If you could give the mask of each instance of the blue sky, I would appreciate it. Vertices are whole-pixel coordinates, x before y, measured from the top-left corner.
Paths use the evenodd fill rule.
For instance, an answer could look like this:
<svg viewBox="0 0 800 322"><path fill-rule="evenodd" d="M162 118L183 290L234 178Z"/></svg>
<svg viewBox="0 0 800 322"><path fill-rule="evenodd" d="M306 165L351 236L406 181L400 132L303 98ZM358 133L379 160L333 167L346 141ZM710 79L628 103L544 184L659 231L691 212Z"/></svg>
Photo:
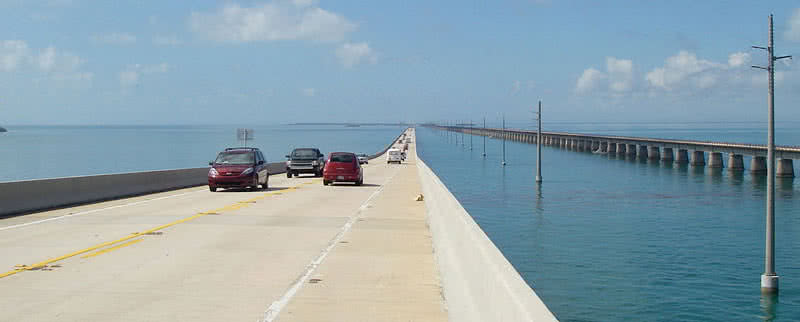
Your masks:
<svg viewBox="0 0 800 322"><path fill-rule="evenodd" d="M479 1L321 1L306 0L256 1L89 1L75 0L23 1L0 1L0 124L263 124L330 121L354 122L429 121L481 119L496 120L501 113L511 120L529 120L536 100L543 99L546 120L622 122L653 121L758 121L766 118L766 73L748 66L766 63L765 54L749 46L766 44L767 16L774 12L777 55L800 55L800 4L796 1L578 1L539 0ZM776 102L778 120L800 121L800 72L794 63L778 63Z"/></svg>

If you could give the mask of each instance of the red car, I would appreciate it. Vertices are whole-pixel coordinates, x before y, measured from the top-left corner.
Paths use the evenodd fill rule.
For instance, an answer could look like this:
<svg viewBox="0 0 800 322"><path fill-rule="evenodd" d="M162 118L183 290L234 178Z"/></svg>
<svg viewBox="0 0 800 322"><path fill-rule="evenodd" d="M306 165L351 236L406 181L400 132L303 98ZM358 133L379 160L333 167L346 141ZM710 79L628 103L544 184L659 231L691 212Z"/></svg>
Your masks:
<svg viewBox="0 0 800 322"><path fill-rule="evenodd" d="M328 185L335 182L353 182L359 186L363 184L363 170L359 163L357 156L353 153L345 152L334 152L329 155L323 171L323 185Z"/></svg>
<svg viewBox="0 0 800 322"><path fill-rule="evenodd" d="M213 192L220 188L244 188L249 187L253 190L257 190L259 185L264 189L268 189L269 172L268 171L266 161L261 151L257 148L228 148L224 151L219 153L215 161L209 163L210 167L208 175L208 180L209 190Z"/></svg>

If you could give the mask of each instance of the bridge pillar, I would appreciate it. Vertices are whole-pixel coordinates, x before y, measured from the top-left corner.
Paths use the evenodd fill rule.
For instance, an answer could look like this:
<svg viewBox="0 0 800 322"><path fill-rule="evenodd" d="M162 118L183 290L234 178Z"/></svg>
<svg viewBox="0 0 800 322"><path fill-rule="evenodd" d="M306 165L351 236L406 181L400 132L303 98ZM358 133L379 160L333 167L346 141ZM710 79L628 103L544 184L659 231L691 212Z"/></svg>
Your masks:
<svg viewBox="0 0 800 322"><path fill-rule="evenodd" d="M625 154L627 151L627 145L623 143L618 143L617 146L617 152L620 154Z"/></svg>
<svg viewBox="0 0 800 322"><path fill-rule="evenodd" d="M657 146L649 146L648 149L648 159L652 160L656 160L660 159L660 148Z"/></svg>
<svg viewBox="0 0 800 322"><path fill-rule="evenodd" d="M577 151L581 152L584 151L584 140L577 140Z"/></svg>
<svg viewBox="0 0 800 322"><path fill-rule="evenodd" d="M686 149L678 149L678 151L676 157L675 162L683 164L684 163L689 163L688 152Z"/></svg>
<svg viewBox="0 0 800 322"><path fill-rule="evenodd" d="M578 143L576 139L571 139L571 144L570 146L572 150L577 150L578 148Z"/></svg>
<svg viewBox="0 0 800 322"><path fill-rule="evenodd" d="M722 159L722 154L719 152L710 152L709 154L709 158L708 167L711 168L723 168L724 166Z"/></svg>
<svg viewBox="0 0 800 322"><path fill-rule="evenodd" d="M744 169L743 160L743 156L739 154L729 153L728 164L728 170L731 171L743 171Z"/></svg>
<svg viewBox="0 0 800 322"><path fill-rule="evenodd" d="M638 145L637 155L637 159L638 158L642 160L647 159L648 155L648 150L646 145Z"/></svg>
<svg viewBox="0 0 800 322"><path fill-rule="evenodd" d="M605 153L608 152L608 142L600 141L599 150L601 153Z"/></svg>
<svg viewBox="0 0 800 322"><path fill-rule="evenodd" d="M617 144L613 142L608 142L607 145L607 152L610 154L614 154L618 151L616 151Z"/></svg>
<svg viewBox="0 0 800 322"><path fill-rule="evenodd" d="M567 144L567 139L565 138L561 138L560 141L560 147L562 148L566 148Z"/></svg>
<svg viewBox="0 0 800 322"><path fill-rule="evenodd" d="M793 159L786 159L782 158L777 160L777 166L776 177L785 178L793 178L794 176L793 163Z"/></svg>
<svg viewBox="0 0 800 322"><path fill-rule="evenodd" d="M590 148L593 152L598 150L599 148L599 142L594 140L590 141Z"/></svg>
<svg viewBox="0 0 800 322"><path fill-rule="evenodd" d="M701 166L705 165L705 158L704 151L698 150L694 150L691 157L691 163L689 163L693 166Z"/></svg>
<svg viewBox="0 0 800 322"><path fill-rule="evenodd" d="M627 154L635 156L636 154L636 145L634 144L627 144L627 149L626 147L627 153Z"/></svg>
<svg viewBox="0 0 800 322"><path fill-rule="evenodd" d="M674 161L673 150L672 148L668 148L664 147L662 152L661 159L661 161L670 162Z"/></svg>
<svg viewBox="0 0 800 322"><path fill-rule="evenodd" d="M766 157L762 156L754 156L751 160L750 172L756 174L754 173L762 174L766 174L767 170L766 159Z"/></svg>

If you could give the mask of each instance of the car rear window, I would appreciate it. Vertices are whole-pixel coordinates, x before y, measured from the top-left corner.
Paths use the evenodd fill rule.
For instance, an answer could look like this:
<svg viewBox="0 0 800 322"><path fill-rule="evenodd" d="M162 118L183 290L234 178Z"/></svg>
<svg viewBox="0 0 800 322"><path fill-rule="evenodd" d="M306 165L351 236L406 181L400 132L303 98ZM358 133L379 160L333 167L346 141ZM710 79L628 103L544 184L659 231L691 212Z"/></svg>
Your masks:
<svg viewBox="0 0 800 322"><path fill-rule="evenodd" d="M220 164L253 164L255 159L254 153L250 152L221 152L215 161L215 163Z"/></svg>
<svg viewBox="0 0 800 322"><path fill-rule="evenodd" d="M330 160L332 162L350 163L354 162L353 154L332 154Z"/></svg>

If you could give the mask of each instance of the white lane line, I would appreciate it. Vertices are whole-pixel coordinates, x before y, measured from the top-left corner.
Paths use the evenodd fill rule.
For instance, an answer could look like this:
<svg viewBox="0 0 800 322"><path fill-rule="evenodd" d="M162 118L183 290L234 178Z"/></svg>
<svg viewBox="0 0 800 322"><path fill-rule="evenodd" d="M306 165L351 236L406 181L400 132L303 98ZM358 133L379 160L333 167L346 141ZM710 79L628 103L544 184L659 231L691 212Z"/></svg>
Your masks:
<svg viewBox="0 0 800 322"><path fill-rule="evenodd" d="M388 182L400 171L398 167L393 174L374 192L370 196L365 202L361 204L357 211L340 230L336 236L332 239L326 247L306 268L305 272L287 291L282 297L272 303L265 313L265 318L260 321L267 322L271 322L275 320L281 311L296 294L332 250L360 217L361 212L366 209L373 198L380 194Z"/></svg>
<svg viewBox="0 0 800 322"><path fill-rule="evenodd" d="M120 205L97 209L80 212L41 220L35 221L14 225L4 227L0 227L0 231L17 228L58 220L72 217L79 216L102 211L125 207L132 206L144 203L166 199L176 197L187 195L193 193L203 192L205 190L200 190L173 195L144 200Z"/></svg>

